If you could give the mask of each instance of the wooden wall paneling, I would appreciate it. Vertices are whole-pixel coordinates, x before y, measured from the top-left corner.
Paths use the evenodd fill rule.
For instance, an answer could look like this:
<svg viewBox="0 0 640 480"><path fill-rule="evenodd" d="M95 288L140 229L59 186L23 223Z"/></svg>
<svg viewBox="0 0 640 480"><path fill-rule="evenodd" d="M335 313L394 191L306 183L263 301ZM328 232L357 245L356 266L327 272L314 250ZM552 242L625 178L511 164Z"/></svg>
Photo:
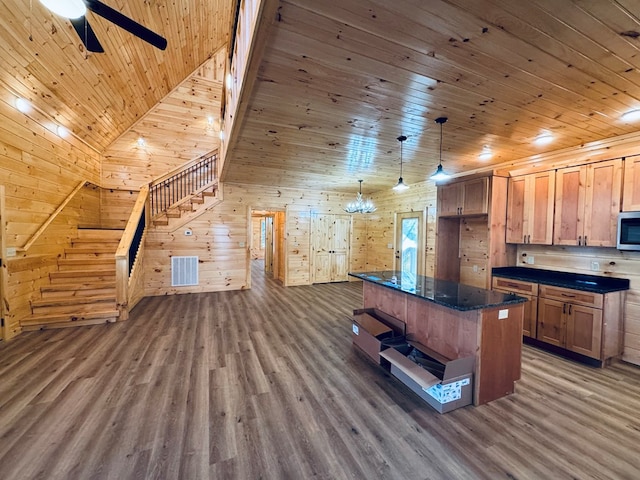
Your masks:
<svg viewBox="0 0 640 480"><path fill-rule="evenodd" d="M251 254L251 259L265 259L265 252L263 247L261 244L261 237L262 227L264 220L264 216L252 216L251 225L251 246L250 250Z"/></svg>
<svg viewBox="0 0 640 480"><path fill-rule="evenodd" d="M459 220L455 219L450 219L450 223L459 225L459 239L460 243L459 250L460 254L459 263L459 282L465 284L476 286L480 288L486 288L489 267L489 232L486 215L481 217L467 217ZM448 238L453 237L453 233Z"/></svg>
<svg viewBox="0 0 640 480"><path fill-rule="evenodd" d="M100 218L101 228L124 229L130 216L138 195L138 191L133 190L106 189L102 188L100 198Z"/></svg>
<svg viewBox="0 0 640 480"><path fill-rule="evenodd" d="M287 259L285 281L285 286L300 285L305 285L311 283L311 214L310 210L297 210L287 207L286 214L286 230L287 234L285 255Z"/></svg>

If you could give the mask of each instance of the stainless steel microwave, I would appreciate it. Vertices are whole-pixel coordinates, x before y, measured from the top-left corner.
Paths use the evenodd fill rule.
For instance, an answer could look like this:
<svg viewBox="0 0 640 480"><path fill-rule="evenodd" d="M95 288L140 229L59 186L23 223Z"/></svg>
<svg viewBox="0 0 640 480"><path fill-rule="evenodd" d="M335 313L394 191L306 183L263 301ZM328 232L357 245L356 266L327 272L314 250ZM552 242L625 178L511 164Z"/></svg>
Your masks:
<svg viewBox="0 0 640 480"><path fill-rule="evenodd" d="M640 212L623 212L619 214L618 221L618 229L617 248L620 250L627 250L640 251Z"/></svg>

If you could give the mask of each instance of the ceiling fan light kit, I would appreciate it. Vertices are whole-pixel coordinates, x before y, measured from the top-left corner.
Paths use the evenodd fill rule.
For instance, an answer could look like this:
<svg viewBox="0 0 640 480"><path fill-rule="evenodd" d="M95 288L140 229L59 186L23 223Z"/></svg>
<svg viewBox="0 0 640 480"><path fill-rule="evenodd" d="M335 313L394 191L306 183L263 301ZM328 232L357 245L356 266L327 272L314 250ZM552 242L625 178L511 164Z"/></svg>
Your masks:
<svg viewBox="0 0 640 480"><path fill-rule="evenodd" d="M435 119L436 123L440 125L440 135L439 158L439 163L435 172L430 178L431 180L438 181L449 179L449 175L444 171L442 164L442 154L443 132L443 124L449 119L446 117L439 117Z"/></svg>
<svg viewBox="0 0 640 480"><path fill-rule="evenodd" d="M62 17L69 19L76 19L85 15L87 9L83 0L40 0L41 4L54 13Z"/></svg>
<svg viewBox="0 0 640 480"><path fill-rule="evenodd" d="M163 37L154 32L98 0L39 0L45 7L54 13L68 19L88 51L101 54L104 50L85 15L87 10L91 11L146 42L161 50L166 50L167 40Z"/></svg>

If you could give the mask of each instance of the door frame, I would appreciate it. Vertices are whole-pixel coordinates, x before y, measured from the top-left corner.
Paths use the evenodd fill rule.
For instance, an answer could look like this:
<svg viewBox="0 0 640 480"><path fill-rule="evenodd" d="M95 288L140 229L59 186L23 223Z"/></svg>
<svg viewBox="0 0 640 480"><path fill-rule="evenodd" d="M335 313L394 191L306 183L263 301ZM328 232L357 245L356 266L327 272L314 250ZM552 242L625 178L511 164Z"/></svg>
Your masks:
<svg viewBox="0 0 640 480"><path fill-rule="evenodd" d="M286 237L286 209L282 208L260 208L249 206L248 208L247 223L248 239L246 275L248 288L251 288L251 249L253 240L252 229L252 218L256 216L269 217L273 218L273 278L280 281L286 286L286 257L287 253L284 247L284 240ZM265 251L265 262L267 254ZM281 235L278 233L282 231Z"/></svg>
<svg viewBox="0 0 640 480"><path fill-rule="evenodd" d="M5 186L0 184L0 317L3 321L0 325L0 340L3 341L7 339L7 321L5 307L6 300L5 295L8 295L7 291L8 287L7 280L7 264L6 260L7 252L6 237L7 239L6 230L7 220L5 206Z"/></svg>

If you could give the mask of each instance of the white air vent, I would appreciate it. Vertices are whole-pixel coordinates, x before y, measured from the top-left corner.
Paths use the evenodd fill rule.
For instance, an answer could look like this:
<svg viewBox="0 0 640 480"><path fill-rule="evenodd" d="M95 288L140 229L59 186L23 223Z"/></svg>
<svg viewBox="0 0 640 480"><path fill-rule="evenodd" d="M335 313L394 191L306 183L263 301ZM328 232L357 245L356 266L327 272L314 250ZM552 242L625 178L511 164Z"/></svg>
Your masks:
<svg viewBox="0 0 640 480"><path fill-rule="evenodd" d="M183 286L198 285L198 256L173 256L171 259L171 281L172 286Z"/></svg>

